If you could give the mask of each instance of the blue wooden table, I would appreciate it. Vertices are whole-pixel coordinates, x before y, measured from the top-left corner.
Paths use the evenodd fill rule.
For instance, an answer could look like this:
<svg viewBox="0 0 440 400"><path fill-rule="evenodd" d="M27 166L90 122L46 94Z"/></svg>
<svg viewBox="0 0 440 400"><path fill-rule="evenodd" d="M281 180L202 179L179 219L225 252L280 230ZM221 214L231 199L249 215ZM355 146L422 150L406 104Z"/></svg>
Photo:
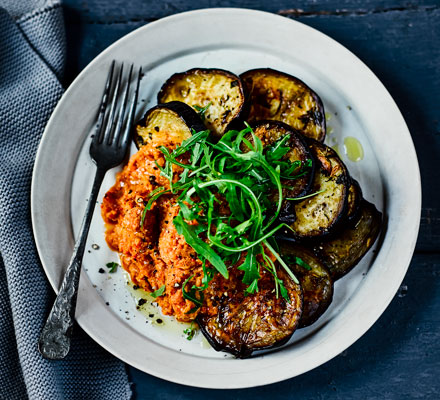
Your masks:
<svg viewBox="0 0 440 400"><path fill-rule="evenodd" d="M161 1L139 0L64 0L68 47L68 64L65 81L66 87L92 59L110 44L134 29L165 16L192 9L216 6L253 8L268 11L294 19L318 29L335 39L352 51L372 69L394 97L405 118L411 132L418 155L422 174L423 200L421 227L415 254L407 275L396 297L377 323L357 342L333 360L301 376L279 383L258 388L228 391L196 389L167 382L127 366L134 387L135 399L222 399L226 396L236 399L267 398L272 399L440 399L440 227L440 167L440 0L428 0L299 0L292 2L285 0L255 0L214 2L207 0L193 2L189 0Z"/></svg>

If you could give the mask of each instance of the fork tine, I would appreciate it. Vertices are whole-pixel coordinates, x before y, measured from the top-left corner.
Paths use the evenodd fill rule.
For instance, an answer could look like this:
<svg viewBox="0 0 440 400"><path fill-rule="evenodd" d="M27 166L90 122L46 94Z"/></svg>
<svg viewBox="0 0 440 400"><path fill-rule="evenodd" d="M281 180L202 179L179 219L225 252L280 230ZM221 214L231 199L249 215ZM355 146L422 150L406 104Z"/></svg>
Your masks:
<svg viewBox="0 0 440 400"><path fill-rule="evenodd" d="M140 81L142 77L142 67L140 67L139 70L137 79L136 83L135 92L130 105L128 117L126 124L124 133L120 141L120 145L119 146L123 148L123 147L127 146L128 143L130 138L131 129L133 122L136 109L138 95L140 83Z"/></svg>
<svg viewBox="0 0 440 400"><path fill-rule="evenodd" d="M123 63L121 65L113 93L111 106L110 111L107 121L102 143L108 142L106 143L111 144L113 127L114 127L115 114L119 93L122 77L123 67Z"/></svg>
<svg viewBox="0 0 440 400"><path fill-rule="evenodd" d="M113 141L116 143L120 142L120 134L122 130L126 108L127 103L128 99L128 95L130 90L132 72L133 70L133 63L130 68L129 74L126 83L126 87L121 104L117 121L117 125L113 136Z"/></svg>
<svg viewBox="0 0 440 400"><path fill-rule="evenodd" d="M97 143L101 142L102 138L103 130L103 124L109 95L112 82L115 63L115 60L113 60L108 74L100 106L99 107L96 127L94 136L93 141Z"/></svg>

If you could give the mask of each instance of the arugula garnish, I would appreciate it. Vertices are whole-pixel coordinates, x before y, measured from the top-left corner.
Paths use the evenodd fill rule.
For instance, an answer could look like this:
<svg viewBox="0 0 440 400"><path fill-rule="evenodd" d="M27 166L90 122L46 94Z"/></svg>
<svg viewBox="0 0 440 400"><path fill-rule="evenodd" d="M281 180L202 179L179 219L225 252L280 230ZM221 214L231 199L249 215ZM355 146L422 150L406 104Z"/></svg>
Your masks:
<svg viewBox="0 0 440 400"><path fill-rule="evenodd" d="M189 341L191 341L193 339L196 332L196 328L194 326L194 320L189 327L182 331L186 335L186 339Z"/></svg>
<svg viewBox="0 0 440 400"><path fill-rule="evenodd" d="M197 111L199 115L203 122L205 118L205 115L204 115L208 108L211 106L212 102L209 102L205 107L201 107L197 105L193 105L193 108Z"/></svg>
<svg viewBox="0 0 440 400"><path fill-rule="evenodd" d="M194 307L189 312L190 314L202 306L204 298L203 292L216 273L220 273L225 279L229 277L228 267L234 266L240 259L245 259L237 268L244 272L242 280L246 286L245 294L251 294L259 291L258 284L262 270L266 268L273 276L277 298L280 294L286 301L290 300L284 281L278 277L274 259L294 282L298 283L297 279L280 255L273 242L269 242L271 237L280 229L291 229L289 225L277 221L284 200L283 189L289 186L289 182L299 178L308 172L312 164L311 160L292 162L284 157L289 151L288 143L291 136L286 135L271 145L264 147L261 140L256 136L248 124L242 131L230 130L216 143L212 139L209 131L195 132L176 149L170 150L165 147L159 147L165 157L165 164L161 167L157 164L162 176L168 178L170 189L161 187L152 192L142 214L141 225L143 225L146 213L160 196L170 192L177 195L178 215L172 220L177 231L195 251L202 262L203 270L202 286L188 285L193 276L188 277L183 284L182 291L184 299L194 302ZM177 181L173 181L174 175L173 164L183 169ZM210 104L205 107L193 106L203 116ZM221 212L223 198L228 205L228 213ZM181 155L185 155L186 163L182 159ZM272 198L269 193L275 194Z"/></svg>
<svg viewBox="0 0 440 400"><path fill-rule="evenodd" d="M119 265L118 263L114 262L110 262L106 264L106 267L109 268L109 273L114 273L116 272Z"/></svg>
<svg viewBox="0 0 440 400"><path fill-rule="evenodd" d="M164 294L166 287L166 285L163 285L158 289L149 294L154 298L156 298L162 296Z"/></svg>
<svg viewBox="0 0 440 400"><path fill-rule="evenodd" d="M178 233L183 235L186 241L198 254L202 254L225 278L228 278L228 272L225 264L221 257L206 243L198 237L196 233L196 229L192 225L188 225L183 219L181 213L174 218L174 224Z"/></svg>
<svg viewBox="0 0 440 400"><path fill-rule="evenodd" d="M194 276L189 276L184 282L182 286L182 292L183 298L191 301L196 305L185 314L190 314L194 312L199 308L201 307L203 303L204 297L203 291L199 291L195 285L192 286L190 290L186 291L186 286L188 283Z"/></svg>

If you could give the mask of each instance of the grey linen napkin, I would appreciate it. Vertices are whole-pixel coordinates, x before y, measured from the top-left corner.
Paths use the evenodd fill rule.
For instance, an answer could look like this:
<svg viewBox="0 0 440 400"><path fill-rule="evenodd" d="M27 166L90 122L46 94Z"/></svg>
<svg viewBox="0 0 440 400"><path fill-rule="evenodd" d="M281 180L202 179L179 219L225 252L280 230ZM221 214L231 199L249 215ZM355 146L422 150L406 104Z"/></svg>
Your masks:
<svg viewBox="0 0 440 400"><path fill-rule="evenodd" d="M30 215L30 193L31 177L36 151L45 125L63 90L58 78L62 75L65 58L64 27L61 7L56 3L37 0L26 2L8 0L0 4L8 6L15 19L4 9L0 8L0 399L10 400L19 399L130 399L131 390L123 363L113 357L96 344L76 325L70 353L64 361L50 361L42 359L37 349L38 336L52 304L54 296L40 264L33 239ZM43 7L31 12L29 8L31 4ZM25 3L28 8L19 8L11 6ZM28 13L19 17L23 11Z"/></svg>

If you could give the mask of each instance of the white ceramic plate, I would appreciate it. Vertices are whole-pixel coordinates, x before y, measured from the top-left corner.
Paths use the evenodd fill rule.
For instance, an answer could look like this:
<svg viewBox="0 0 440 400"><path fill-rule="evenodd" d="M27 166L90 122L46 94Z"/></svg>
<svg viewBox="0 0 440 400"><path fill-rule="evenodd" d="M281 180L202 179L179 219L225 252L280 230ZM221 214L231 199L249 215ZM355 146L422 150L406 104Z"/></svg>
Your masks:
<svg viewBox="0 0 440 400"><path fill-rule="evenodd" d="M96 208L83 265L76 317L83 329L102 346L124 361L148 373L177 383L210 388L242 388L272 383L304 373L333 358L362 336L380 316L396 293L410 262L418 232L421 200L419 167L411 138L403 118L390 95L376 77L359 59L338 43L310 27L288 19L263 12L239 9L209 9L175 15L147 25L122 38L102 53L81 73L62 97L47 126L37 155L32 188L32 217L37 247L48 278L56 291L73 249L73 236L77 234L92 182L94 167L88 156L90 136L109 65L112 59L137 63L145 70L138 109L138 116L155 103L156 95L162 83L173 73L196 67L219 67L239 73L251 68L270 67L295 75L306 82L320 95L329 114L328 126L334 129L326 143L341 146L346 136L356 137L364 147L365 157L361 162L352 163L343 156L352 175L360 181L365 197L376 204L386 217L387 229L378 252L371 251L356 269L336 283L334 301L323 317L311 327L296 332L289 343L280 350L265 353L246 360L237 360L209 348L199 333L193 341L187 341L182 332L184 328L168 318L160 317L158 310L150 307L143 313L137 311L132 291L128 290L122 271L112 274L98 272L108 261L117 261L117 255L106 248L98 203ZM100 196L114 183L116 169L107 174ZM156 323L159 316L163 324Z"/></svg>

